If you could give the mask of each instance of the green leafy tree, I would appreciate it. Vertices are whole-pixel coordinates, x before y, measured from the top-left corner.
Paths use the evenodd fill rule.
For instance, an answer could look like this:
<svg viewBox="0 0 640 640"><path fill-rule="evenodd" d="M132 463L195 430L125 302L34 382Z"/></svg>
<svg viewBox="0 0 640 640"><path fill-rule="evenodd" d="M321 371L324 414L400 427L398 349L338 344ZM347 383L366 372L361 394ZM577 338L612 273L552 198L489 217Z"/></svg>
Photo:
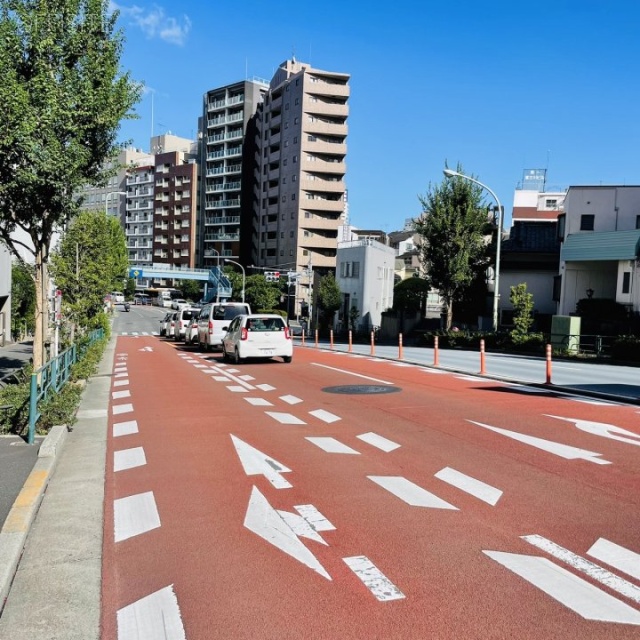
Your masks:
<svg viewBox="0 0 640 640"><path fill-rule="evenodd" d="M430 289L429 282L423 278L416 277L412 277L401 281L394 287L393 309L397 311L413 313L420 312L424 315L426 311L427 300Z"/></svg>
<svg viewBox="0 0 640 640"><path fill-rule="evenodd" d="M514 317L513 315L514 328L511 332L512 338L516 339L523 338L527 336L533 324L533 310L534 306L533 295L527 291L527 287L526 283L522 283L515 286L510 286L510 301L514 309Z"/></svg>
<svg viewBox="0 0 640 640"><path fill-rule="evenodd" d="M93 318L102 311L104 297L108 292L121 289L128 270L128 261L125 234L118 220L104 212L82 211L72 222L64 234L58 247L51 255L51 272L62 295L64 316L71 322L73 337L76 327L89 327Z"/></svg>
<svg viewBox="0 0 640 640"><path fill-rule="evenodd" d="M180 280L177 284L177 288L181 291L184 298L191 301L196 302L202 298L201 283L196 280Z"/></svg>
<svg viewBox="0 0 640 640"><path fill-rule="evenodd" d="M360 312L357 307L358 306L352 305L349 311L349 327L352 331L356 329L357 322L360 316Z"/></svg>
<svg viewBox="0 0 640 640"><path fill-rule="evenodd" d="M489 230L486 205L483 204L481 187L463 178L455 177L436 185L430 185L426 197L418 196L424 212L415 222L416 229L423 239L421 247L421 259L428 281L432 287L438 290L444 302L447 329L451 328L454 302L461 300L465 292L475 280L478 273L488 266L488 246L486 240ZM457 171L462 173L462 167L458 165Z"/></svg>
<svg viewBox="0 0 640 640"><path fill-rule="evenodd" d="M261 312L272 311L278 306L280 299L280 287L278 283L267 282L263 274L257 274L246 277L246 283L245 300L254 312ZM235 274L239 285L237 289L232 278L233 291L239 296L233 299L240 299L239 294L241 287L241 274Z"/></svg>
<svg viewBox="0 0 640 640"><path fill-rule="evenodd" d="M134 278L128 277L125 284L124 293L126 299L129 300L133 298L135 294L136 290L136 281Z"/></svg>
<svg viewBox="0 0 640 640"><path fill-rule="evenodd" d="M335 313L340 307L342 302L342 295L338 285L332 272L330 272L320 278L317 298L319 307L322 312L322 316L321 323L324 329L332 326Z"/></svg>
<svg viewBox="0 0 640 640"><path fill-rule="evenodd" d="M35 305L35 290L33 274L33 268L29 265L19 262L13 262L12 267L11 311L13 328L12 332L14 337L29 333L33 333L35 326L35 319L34 315Z"/></svg>
<svg viewBox="0 0 640 640"><path fill-rule="evenodd" d="M74 195L85 184L104 184L109 175L103 168L116 154L116 139L120 123L139 99L141 87L120 70L123 36L114 29L118 13L108 14L109 0L0 0L0 111L2 118L0 129L0 235L17 257L20 246L33 253L36 295L33 363L35 370L43 365L44 346L48 330L47 294L49 286L48 267L52 240L78 211L81 203ZM13 234L21 230L22 241Z"/></svg>

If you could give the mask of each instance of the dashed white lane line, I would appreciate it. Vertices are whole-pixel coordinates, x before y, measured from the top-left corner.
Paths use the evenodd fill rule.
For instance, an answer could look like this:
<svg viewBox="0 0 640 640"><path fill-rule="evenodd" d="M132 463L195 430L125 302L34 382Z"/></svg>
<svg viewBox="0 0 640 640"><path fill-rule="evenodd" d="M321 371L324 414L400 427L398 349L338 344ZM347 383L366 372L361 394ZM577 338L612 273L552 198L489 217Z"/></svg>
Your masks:
<svg viewBox="0 0 640 640"><path fill-rule="evenodd" d="M281 400L286 403L292 405L298 404L303 402L303 400L295 396L291 395L283 395L285 396L280 396L280 400Z"/></svg>
<svg viewBox="0 0 640 640"><path fill-rule="evenodd" d="M239 376L239 379L246 381L251 381L256 379L252 376L248 374L244 374L246 375Z"/></svg>
<svg viewBox="0 0 640 640"><path fill-rule="evenodd" d="M124 372L117 372L116 374L115 372L114 378L128 378L128 373Z"/></svg>
<svg viewBox="0 0 640 640"><path fill-rule="evenodd" d="M447 467L436 473L435 477L493 506L498 502L503 493L502 491L488 484L450 468Z"/></svg>
<svg viewBox="0 0 640 640"><path fill-rule="evenodd" d="M112 399L116 400L117 399L121 399L127 397L131 397L131 392L128 390L123 390L121 391L116 391L112 392Z"/></svg>
<svg viewBox="0 0 640 640"><path fill-rule="evenodd" d="M255 387L261 390L266 392L275 390L276 388L271 385L267 384L259 384L254 386L257 386Z"/></svg>
<svg viewBox="0 0 640 640"><path fill-rule="evenodd" d="M547 559L542 557L483 550L484 554L544 592L585 619L627 624L640 625L640 613L626 604Z"/></svg>
<svg viewBox="0 0 640 640"><path fill-rule="evenodd" d="M143 447L137 447L118 451L114 451L114 472L116 472L146 465L146 457Z"/></svg>
<svg viewBox="0 0 640 640"><path fill-rule="evenodd" d="M364 433L355 437L385 452L390 452L402 446L372 432Z"/></svg>
<svg viewBox="0 0 640 640"><path fill-rule="evenodd" d="M633 577L640 581L640 554L636 553L603 538L599 538L587 552L587 554Z"/></svg>
<svg viewBox="0 0 640 640"><path fill-rule="evenodd" d="M245 393L248 391L245 387L237 385L230 385L226 388L232 392L237 393Z"/></svg>
<svg viewBox="0 0 640 640"><path fill-rule="evenodd" d="M314 410L309 412L309 414L321 420L326 423L332 423L341 420L341 418L327 411L323 410Z"/></svg>
<svg viewBox="0 0 640 640"><path fill-rule="evenodd" d="M432 368L421 368L419 369L425 373L436 374L444 374L448 372L443 370Z"/></svg>
<svg viewBox="0 0 640 640"><path fill-rule="evenodd" d="M114 387L126 386L130 384L129 383L128 377L127 379L119 380L115 380L113 384Z"/></svg>
<svg viewBox="0 0 640 640"><path fill-rule="evenodd" d="M334 438L330 437L307 437L306 439L313 444L325 451L329 453L360 455L360 453Z"/></svg>
<svg viewBox="0 0 640 640"><path fill-rule="evenodd" d="M112 411L113 415L117 415L125 413L132 412L133 410L133 405L129 403L128 404L114 405L112 407Z"/></svg>
<svg viewBox="0 0 640 640"><path fill-rule="evenodd" d="M574 397L569 397L569 399L573 401L591 405L600 406L618 406L610 402L594 400L582 398Z"/></svg>
<svg viewBox="0 0 640 640"><path fill-rule="evenodd" d="M593 579L605 585L611 589L640 604L640 588L603 568L547 539L542 536L536 535L528 535L521 538L552 556L564 562L570 566L584 573Z"/></svg>
<svg viewBox="0 0 640 640"><path fill-rule="evenodd" d="M209 365L203 364L194 364L194 367L200 369L205 369L209 368Z"/></svg>
<svg viewBox="0 0 640 640"><path fill-rule="evenodd" d="M186 640L186 636L177 599L172 584L137 601L118 610L117 615L118 640L150 640L154 639L171 640Z"/></svg>
<svg viewBox="0 0 640 640"><path fill-rule="evenodd" d="M133 420L119 423L113 423L113 437L117 437L127 435L138 433L138 426L137 421Z"/></svg>
<svg viewBox="0 0 640 640"><path fill-rule="evenodd" d="M225 369L226 374L227 373L233 373L231 374L239 373L240 371L239 369L235 368L229 368Z"/></svg>
<svg viewBox="0 0 640 640"><path fill-rule="evenodd" d="M405 598L404 594L365 556L354 556L342 559L371 592L378 601L391 601Z"/></svg>
<svg viewBox="0 0 640 640"><path fill-rule="evenodd" d="M366 476L371 480L411 506L430 508L436 508L452 510L458 510L456 507L403 477L397 476Z"/></svg>
<svg viewBox="0 0 640 640"><path fill-rule="evenodd" d="M221 382L226 382L230 381L230 378L226 376L215 376L216 375L212 376L212 378L214 381Z"/></svg>
<svg viewBox="0 0 640 640"><path fill-rule="evenodd" d="M263 398L255 397L245 397L244 400L245 400L250 404L254 406L273 406L273 404L267 400Z"/></svg>
<svg viewBox="0 0 640 640"><path fill-rule="evenodd" d="M282 424L295 424L302 425L306 424L303 420L293 415L288 413L274 412L267 411L265 413L274 419Z"/></svg>
<svg viewBox="0 0 640 640"><path fill-rule="evenodd" d="M160 520L153 492L151 491L114 500L114 534L115 542L119 542L152 530L161 526Z"/></svg>

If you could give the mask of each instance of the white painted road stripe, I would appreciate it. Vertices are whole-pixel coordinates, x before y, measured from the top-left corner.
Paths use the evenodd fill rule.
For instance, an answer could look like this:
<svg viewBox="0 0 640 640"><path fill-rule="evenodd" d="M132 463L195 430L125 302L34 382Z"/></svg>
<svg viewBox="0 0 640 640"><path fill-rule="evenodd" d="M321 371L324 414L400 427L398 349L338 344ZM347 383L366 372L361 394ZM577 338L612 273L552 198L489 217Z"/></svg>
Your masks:
<svg viewBox="0 0 640 640"><path fill-rule="evenodd" d="M349 375L369 380L383 384L392 385L392 382L382 380L368 376L349 371L342 369L318 363L310 363L314 365Z"/></svg>
<svg viewBox="0 0 640 640"><path fill-rule="evenodd" d="M388 452L392 451L402 446L394 442L376 434L372 432L370 432L363 434L355 436L361 440L383 451Z"/></svg>
<svg viewBox="0 0 640 640"><path fill-rule="evenodd" d="M146 457L142 446L129 449L114 451L114 472L120 471L145 465L146 463Z"/></svg>
<svg viewBox="0 0 640 640"><path fill-rule="evenodd" d="M221 376L216 375L212 376L212 379L218 382L230 382L230 378L226 376Z"/></svg>
<svg viewBox="0 0 640 640"><path fill-rule="evenodd" d="M309 504L307 505L298 505L293 508L317 531L323 531L334 530L337 528L317 510L315 506Z"/></svg>
<svg viewBox="0 0 640 640"><path fill-rule="evenodd" d="M293 486L284 478L279 474L291 472L291 470L276 460L243 441L232 434L230 434L233 443L245 473L249 476L256 475L262 475L277 489L290 488Z"/></svg>
<svg viewBox="0 0 640 640"><path fill-rule="evenodd" d="M128 373L125 371L122 371L115 373L114 378L128 378Z"/></svg>
<svg viewBox="0 0 640 640"><path fill-rule="evenodd" d="M129 382L128 377L127 379L121 380L115 380L113 384L114 387L128 386L129 384Z"/></svg>
<svg viewBox="0 0 640 640"><path fill-rule="evenodd" d="M366 476L371 480L411 506L415 506L429 508L437 508L453 510L459 509L426 490L403 477L397 476Z"/></svg>
<svg viewBox="0 0 640 640"><path fill-rule="evenodd" d="M448 467L436 472L435 477L493 506L498 502L503 493L502 491L490 485Z"/></svg>
<svg viewBox="0 0 640 640"><path fill-rule="evenodd" d="M127 397L131 397L131 394L129 390L123 390L121 391L116 391L112 392L112 399L121 399Z"/></svg>
<svg viewBox="0 0 640 640"><path fill-rule="evenodd" d="M133 420L119 423L113 423L113 437L116 437L138 433L138 426L137 421Z"/></svg>
<svg viewBox="0 0 640 640"><path fill-rule="evenodd" d="M304 421L291 414L287 413L275 412L271 412L267 411L265 413L274 419L282 424L299 424L303 425L306 424Z"/></svg>
<svg viewBox="0 0 640 640"><path fill-rule="evenodd" d="M248 390L242 386L236 385L230 385L226 387L229 391L237 393L246 393Z"/></svg>
<svg viewBox="0 0 640 640"><path fill-rule="evenodd" d="M331 437L307 437L306 439L323 450L329 453L360 455L359 452Z"/></svg>
<svg viewBox="0 0 640 640"><path fill-rule="evenodd" d="M132 412L133 410L133 405L129 403L129 404L116 405L112 406L112 411L114 415L117 415L125 413Z"/></svg>
<svg viewBox="0 0 640 640"><path fill-rule="evenodd" d="M271 385L267 384L259 384L254 386L257 386L255 387L263 391L272 391L276 389L276 388Z"/></svg>
<svg viewBox="0 0 640 640"><path fill-rule="evenodd" d="M239 376L240 379L246 381L251 381L255 379L256 378L248 374L244 374L246 375Z"/></svg>
<svg viewBox="0 0 640 640"><path fill-rule="evenodd" d="M327 411L323 410L314 410L309 412L309 414L321 420L326 423L332 423L341 420L341 418Z"/></svg>
<svg viewBox="0 0 640 640"><path fill-rule="evenodd" d="M118 610L117 614L118 640L150 640L154 639L171 640L186 640L186 636L177 599L172 584L137 601Z"/></svg>
<svg viewBox="0 0 640 640"><path fill-rule="evenodd" d="M640 588L634 585L620 577L549 540L539 535L530 535L526 536L521 536L523 540L544 551L550 555L564 562L575 569L580 571L597 581L626 597L640 604Z"/></svg>
<svg viewBox="0 0 640 640"><path fill-rule="evenodd" d="M162 526L160 520L153 492L146 492L114 500L114 534L115 542L119 542Z"/></svg>
<svg viewBox="0 0 640 640"><path fill-rule="evenodd" d="M378 601L391 601L405 598L404 594L365 556L354 556L342 559L371 592Z"/></svg>
<svg viewBox="0 0 640 640"><path fill-rule="evenodd" d="M640 555L623 547L603 538L599 538L586 553L591 556L639 580L640 580Z"/></svg>
<svg viewBox="0 0 640 640"><path fill-rule="evenodd" d="M255 397L245 397L244 400L245 400L250 404L254 406L273 406L273 404L267 400L263 398Z"/></svg>
<svg viewBox="0 0 640 640"><path fill-rule="evenodd" d="M640 625L640 613L626 604L545 558L540 557L485 550L484 554L538 588L585 619L627 624Z"/></svg>
<svg viewBox="0 0 640 640"><path fill-rule="evenodd" d="M303 402L303 400L295 396L291 395L283 395L285 396L280 396L280 400L281 400L286 403L292 405L298 404Z"/></svg>

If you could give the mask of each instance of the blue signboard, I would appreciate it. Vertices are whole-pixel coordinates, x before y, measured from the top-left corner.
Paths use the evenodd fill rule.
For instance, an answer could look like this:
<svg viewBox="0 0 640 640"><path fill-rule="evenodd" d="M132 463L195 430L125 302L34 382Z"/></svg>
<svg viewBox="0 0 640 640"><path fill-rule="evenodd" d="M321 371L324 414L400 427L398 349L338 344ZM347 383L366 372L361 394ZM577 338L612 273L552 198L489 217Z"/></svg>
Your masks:
<svg viewBox="0 0 640 640"><path fill-rule="evenodd" d="M137 279L144 277L142 269L130 269L129 273L129 277Z"/></svg>

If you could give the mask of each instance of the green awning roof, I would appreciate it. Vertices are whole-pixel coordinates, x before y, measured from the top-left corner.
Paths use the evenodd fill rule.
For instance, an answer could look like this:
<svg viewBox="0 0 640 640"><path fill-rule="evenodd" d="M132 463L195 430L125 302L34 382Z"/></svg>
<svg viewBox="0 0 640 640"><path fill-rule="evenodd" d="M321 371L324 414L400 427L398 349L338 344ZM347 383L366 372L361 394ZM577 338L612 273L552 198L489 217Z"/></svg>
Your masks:
<svg viewBox="0 0 640 640"><path fill-rule="evenodd" d="M561 250L561 261L603 261L632 260L637 258L640 241L640 229L628 231L595 232L571 234L564 240Z"/></svg>

